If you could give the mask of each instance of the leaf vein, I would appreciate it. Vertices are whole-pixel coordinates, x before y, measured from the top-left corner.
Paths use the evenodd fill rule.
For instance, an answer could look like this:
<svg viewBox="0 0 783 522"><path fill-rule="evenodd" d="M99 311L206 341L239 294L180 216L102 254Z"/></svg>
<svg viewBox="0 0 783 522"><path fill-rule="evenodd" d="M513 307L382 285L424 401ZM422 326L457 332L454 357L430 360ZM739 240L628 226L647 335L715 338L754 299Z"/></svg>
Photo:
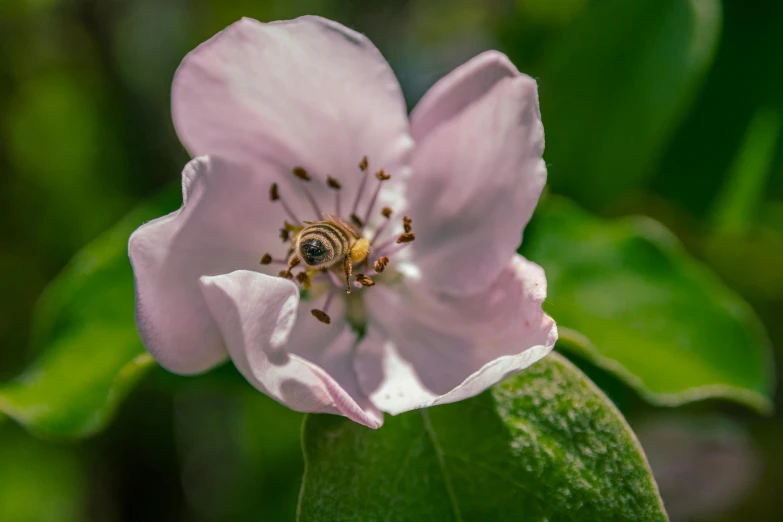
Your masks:
<svg viewBox="0 0 783 522"><path fill-rule="evenodd" d="M463 520L451 479L445 465L444 454L436 435L427 410L420 410L424 423L425 429L433 446L441 473L443 477L445 485L455 517L457 522L463 522Z"/></svg>

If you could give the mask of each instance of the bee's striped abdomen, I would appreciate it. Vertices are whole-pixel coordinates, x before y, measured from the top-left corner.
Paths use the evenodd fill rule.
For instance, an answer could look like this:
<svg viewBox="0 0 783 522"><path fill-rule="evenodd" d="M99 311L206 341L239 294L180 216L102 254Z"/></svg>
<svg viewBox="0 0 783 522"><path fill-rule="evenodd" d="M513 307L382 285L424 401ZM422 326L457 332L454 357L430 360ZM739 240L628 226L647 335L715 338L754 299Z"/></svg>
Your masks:
<svg viewBox="0 0 783 522"><path fill-rule="evenodd" d="M344 257L350 248L351 237L348 232L338 225L327 221L307 225L300 233L297 242L297 254L307 265L316 268L327 267Z"/></svg>

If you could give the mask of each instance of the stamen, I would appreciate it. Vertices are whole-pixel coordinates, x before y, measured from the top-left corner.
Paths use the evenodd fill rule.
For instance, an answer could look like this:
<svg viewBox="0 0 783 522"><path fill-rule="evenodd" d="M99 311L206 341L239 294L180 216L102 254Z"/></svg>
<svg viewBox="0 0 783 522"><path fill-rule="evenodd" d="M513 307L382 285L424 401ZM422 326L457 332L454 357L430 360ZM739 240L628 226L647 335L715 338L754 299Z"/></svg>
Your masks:
<svg viewBox="0 0 783 522"><path fill-rule="evenodd" d="M409 216L404 216L403 219L404 231L409 234L412 230L412 225L411 227L412 222L411 218L407 217Z"/></svg>
<svg viewBox="0 0 783 522"><path fill-rule="evenodd" d="M266 253L262 258L260 262L261 265L267 265L271 264L273 260L272 256L268 253Z"/></svg>
<svg viewBox="0 0 783 522"><path fill-rule="evenodd" d="M338 180L330 176L327 176L327 186L332 189L336 191L336 215L340 215L341 206L340 203L340 195L341 185Z"/></svg>
<svg viewBox="0 0 783 522"><path fill-rule="evenodd" d="M367 156L364 156L359 164L359 167L363 174L362 180L358 190L356 196L351 213L353 215L357 212L358 205L364 190L365 184L366 186L368 167L368 160Z"/></svg>
<svg viewBox="0 0 783 522"><path fill-rule="evenodd" d="M307 198L314 210L316 214L316 219L321 219L322 213L315 199L307 186L306 182L310 182L311 178L307 172L303 167L295 167L292 171L293 173L302 183L303 190Z"/></svg>
<svg viewBox="0 0 783 522"><path fill-rule="evenodd" d="M369 205L366 212L364 222L367 223L380 191L384 181L390 180L391 175L386 174L382 168L375 175L378 180L378 183L372 197Z"/></svg>
<svg viewBox="0 0 783 522"><path fill-rule="evenodd" d="M303 271L296 275L296 279L302 286L304 290L309 290L311 283L311 276L307 271Z"/></svg>
<svg viewBox="0 0 783 522"><path fill-rule="evenodd" d="M357 283L358 281L362 286L366 287L370 287L375 285L375 282L369 277L363 274L357 274L355 278L356 278Z"/></svg>
<svg viewBox="0 0 783 522"><path fill-rule="evenodd" d="M326 269L322 269L322 273L326 274L329 278L336 288L338 288L342 286L342 282L334 271Z"/></svg>
<svg viewBox="0 0 783 522"><path fill-rule="evenodd" d="M305 169L303 167L297 166L292 171L295 176L301 180L306 181L310 181L311 179L309 175Z"/></svg>
<svg viewBox="0 0 783 522"><path fill-rule="evenodd" d="M401 244L394 244L391 242L386 242L383 246L376 249L376 254L382 254L383 257L390 257L403 250L409 247L411 244L410 242Z"/></svg>
<svg viewBox="0 0 783 522"><path fill-rule="evenodd" d="M382 236L383 233L387 227L391 216L393 211L390 207L384 207L381 211L381 215L386 218L376 230L374 235L370 243L371 246L378 238Z"/></svg>
<svg viewBox="0 0 783 522"><path fill-rule="evenodd" d="M274 202L275 201L280 201L285 211L289 216L295 223L301 223L301 220L295 215L286 202L280 195L279 190L277 183L273 183L270 187L270 200Z"/></svg>
<svg viewBox="0 0 783 522"><path fill-rule="evenodd" d="M400 235L397 239L396 243L400 244L403 243L407 243L411 242L415 240L415 235L412 233L407 232L405 233Z"/></svg>
<svg viewBox="0 0 783 522"><path fill-rule="evenodd" d="M386 252L394 243L399 244L406 244L415 240L415 235L411 232L406 232L395 238L390 238L382 242L375 250L376 255L391 255L391 253L401 250L401 248L394 249L392 252ZM403 225L406 230L410 229L412 221L406 216L403 220Z"/></svg>
<svg viewBox="0 0 783 522"><path fill-rule="evenodd" d="M320 310L316 309L312 309L311 312L312 315L323 324L329 325L331 321L330 317L324 312Z"/></svg>
<svg viewBox="0 0 783 522"><path fill-rule="evenodd" d="M374 262L374 270L378 273L380 273L384 271L386 266L389 262L389 257L385 256L382 256Z"/></svg>
<svg viewBox="0 0 783 522"><path fill-rule="evenodd" d="M322 310L314 309L311 310L311 314L317 319L321 322L325 324L330 324L331 320L327 312L335 294L334 289L328 293Z"/></svg>

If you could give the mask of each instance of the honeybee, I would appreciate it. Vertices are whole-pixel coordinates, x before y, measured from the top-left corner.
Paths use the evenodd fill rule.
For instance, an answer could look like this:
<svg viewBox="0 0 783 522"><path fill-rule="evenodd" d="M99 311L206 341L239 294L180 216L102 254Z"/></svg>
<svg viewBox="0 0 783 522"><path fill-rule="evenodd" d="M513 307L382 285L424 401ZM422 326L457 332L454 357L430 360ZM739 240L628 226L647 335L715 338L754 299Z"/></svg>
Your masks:
<svg viewBox="0 0 783 522"><path fill-rule="evenodd" d="M324 213L325 221L311 222L305 220L305 226L299 233L295 241L293 258L297 258L311 269L327 269L342 260L343 264L346 284L348 294L351 289L350 280L352 273L353 263L358 263L366 259L369 253L370 245L368 240L359 236L347 222L336 216Z"/></svg>

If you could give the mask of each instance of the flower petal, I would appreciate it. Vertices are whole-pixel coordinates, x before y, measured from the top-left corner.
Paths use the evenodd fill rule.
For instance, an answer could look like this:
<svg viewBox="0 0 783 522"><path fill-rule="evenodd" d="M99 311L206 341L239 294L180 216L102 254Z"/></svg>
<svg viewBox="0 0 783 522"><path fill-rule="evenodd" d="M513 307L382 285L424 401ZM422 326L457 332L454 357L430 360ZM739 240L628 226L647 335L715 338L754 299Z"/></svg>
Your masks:
<svg viewBox="0 0 783 522"><path fill-rule="evenodd" d="M417 144L414 160L414 174L410 186L410 211L416 235L415 254L425 284L437 289L473 293L483 289L495 279L519 246L523 229L530 218L545 184L546 168L542 158L544 139L535 80L517 71L504 54L487 51L455 70L433 86L414 110L412 116L412 132Z"/></svg>
<svg viewBox="0 0 783 522"><path fill-rule="evenodd" d="M278 248L271 254L285 255L285 248L275 236L276 227L272 223L282 223L282 210L265 199L268 188L264 177L220 159L201 156L189 162L182 173L183 207L173 213L145 224L132 234L129 241L129 253L134 272L136 289L136 323L144 345L161 365L173 372L187 374L201 372L222 361L227 356L221 338L197 287L201 275L224 273L243 268L260 268L259 259L271 248Z"/></svg>
<svg viewBox="0 0 783 522"><path fill-rule="evenodd" d="M461 400L475 395L510 375L518 372L545 356L552 348L557 338L555 322L541 310L541 304L546 294L546 282L542 268L516 255L512 262L488 288L479 294L458 296L434 295L412 289L406 292L380 287L367 294L371 315L376 321L359 347L355 365L361 387L379 409L394 414L414 409Z"/></svg>
<svg viewBox="0 0 783 522"><path fill-rule="evenodd" d="M172 113L178 135L192 155L217 154L252 166L260 159L273 160L287 169L300 165L322 182L330 174L343 184L343 211L352 203L362 177L357 166L363 156L368 156L372 173L381 167L393 175L389 188L383 191L384 205L400 197L401 188L390 190L409 174L409 155L412 145L404 100L397 80L385 59L367 38L337 23L319 17L308 16L289 21L267 23L245 18L233 24L194 50L184 59L177 72L172 86ZM312 184L324 188L324 183Z"/></svg>
<svg viewBox="0 0 783 522"><path fill-rule="evenodd" d="M344 322L338 320L327 327L311 317L312 322L306 321L307 317L297 317L298 312L309 315L299 304L299 289L289 280L248 271L237 271L229 274L201 277L202 293L221 332L232 359L240 371L256 388L296 411L340 414L369 427L376 428L382 424L382 415L360 391L350 364L356 337Z"/></svg>

